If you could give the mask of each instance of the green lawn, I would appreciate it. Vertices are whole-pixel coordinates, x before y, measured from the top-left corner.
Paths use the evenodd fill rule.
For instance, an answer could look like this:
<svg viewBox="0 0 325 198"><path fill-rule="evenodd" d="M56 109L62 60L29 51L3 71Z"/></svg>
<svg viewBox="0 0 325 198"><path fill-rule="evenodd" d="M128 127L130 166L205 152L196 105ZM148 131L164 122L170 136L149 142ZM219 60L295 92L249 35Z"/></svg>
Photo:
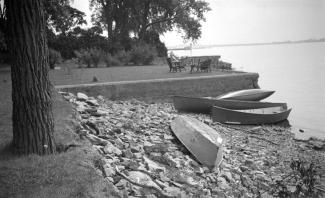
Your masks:
<svg viewBox="0 0 325 198"><path fill-rule="evenodd" d="M50 75L51 81L56 85L61 85L84 84L93 83L93 79L95 76L98 80L98 82L109 82L124 81L137 80L158 79L169 78L192 77L197 76L218 75L228 73L233 71L224 72L220 71L204 72L196 72L190 73L190 67L186 71L178 72L169 72L169 67L166 65L142 66L124 66L116 67L82 68L77 68L72 62L68 62L60 65L61 69L59 70L51 70Z"/></svg>
<svg viewBox="0 0 325 198"><path fill-rule="evenodd" d="M71 105L63 100L60 95L54 94L53 99L54 107L53 111L55 120L55 131L54 135L56 142L59 146L66 146L72 143L79 145L76 149L71 149L67 152L41 157L36 155L20 156L12 153L9 146L12 138L12 125L11 118L12 114L11 89L11 84L10 73L8 69L0 69L0 154L0 197L23 197L40 198L47 197L51 198L90 197L117 197L111 184L106 182L95 167L95 165L100 158L99 154L93 150L90 146L81 142L76 134L75 135L73 112Z"/></svg>

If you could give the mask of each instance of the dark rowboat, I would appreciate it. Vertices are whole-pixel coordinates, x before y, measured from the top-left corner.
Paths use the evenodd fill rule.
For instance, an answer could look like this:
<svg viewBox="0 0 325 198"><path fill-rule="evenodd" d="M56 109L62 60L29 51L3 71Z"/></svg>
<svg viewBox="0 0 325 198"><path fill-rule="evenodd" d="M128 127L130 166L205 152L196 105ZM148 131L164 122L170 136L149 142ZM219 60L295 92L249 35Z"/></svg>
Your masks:
<svg viewBox="0 0 325 198"><path fill-rule="evenodd" d="M259 101L272 95L275 91L271 91L259 89L243 89L245 90L241 90L227 93L217 97L219 99L240 100L245 101Z"/></svg>
<svg viewBox="0 0 325 198"><path fill-rule="evenodd" d="M217 106L229 109L252 109L261 108L272 107L281 106L285 108L287 108L287 104L285 103L272 103L266 102L246 101L228 100L224 100L209 98L188 97L184 96L174 96L172 97L175 109L179 111L186 112L201 113L210 114L212 105L213 106Z"/></svg>
<svg viewBox="0 0 325 198"><path fill-rule="evenodd" d="M205 165L210 167L219 166L222 159L222 156L224 140L214 129L196 119L190 117L184 116L178 116L173 120L171 124L171 128L173 132L180 141L195 158L201 163Z"/></svg>
<svg viewBox="0 0 325 198"><path fill-rule="evenodd" d="M269 124L279 122L287 119L291 111L291 109L287 109L280 106L278 107L272 107L255 109L237 110L224 108L216 106L212 106L211 116L213 121L216 122L226 123L233 124Z"/></svg>

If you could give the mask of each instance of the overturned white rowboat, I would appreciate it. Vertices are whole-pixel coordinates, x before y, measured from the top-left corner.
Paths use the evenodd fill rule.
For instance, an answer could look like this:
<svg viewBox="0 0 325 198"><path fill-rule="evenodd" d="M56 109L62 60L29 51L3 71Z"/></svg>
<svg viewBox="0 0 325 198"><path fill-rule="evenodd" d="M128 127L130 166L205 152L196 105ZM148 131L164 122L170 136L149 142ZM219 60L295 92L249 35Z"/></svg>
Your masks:
<svg viewBox="0 0 325 198"><path fill-rule="evenodd" d="M205 165L209 167L219 166L222 159L222 156L224 140L214 129L196 119L190 117L184 116L178 116L173 120L171 124L171 128L176 136L188 150L200 163Z"/></svg>

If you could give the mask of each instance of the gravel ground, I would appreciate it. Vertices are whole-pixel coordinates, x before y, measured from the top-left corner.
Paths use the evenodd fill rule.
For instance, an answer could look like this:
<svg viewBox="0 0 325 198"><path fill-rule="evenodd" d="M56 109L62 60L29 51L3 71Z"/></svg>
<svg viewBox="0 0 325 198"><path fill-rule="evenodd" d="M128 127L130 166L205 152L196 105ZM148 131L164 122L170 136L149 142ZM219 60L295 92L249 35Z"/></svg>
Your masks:
<svg viewBox="0 0 325 198"><path fill-rule="evenodd" d="M170 123L179 113L175 111L172 104L166 103L147 104L136 100L124 101L112 101L106 100L101 96L94 98L81 94L77 97L69 93L62 93L67 100L73 103L80 116L77 121L81 124L77 133L81 136L90 140L99 153L103 156L103 160L99 167L104 177L114 184L117 190L130 197L144 196L149 197L278 197L286 193L296 197L308 197L307 191L297 194L300 185L304 190L301 180L295 180L294 175L298 177L298 173L293 171L293 162L299 159L306 162L305 167L311 162L315 162L317 171L313 175L312 179L316 181L314 192L324 192L325 142L317 140L312 140L301 142L295 140L289 128L284 125L250 126L238 126L213 123L208 115L186 114L209 125L226 139L223 161L219 167L209 168L200 164L176 138L170 128Z"/></svg>

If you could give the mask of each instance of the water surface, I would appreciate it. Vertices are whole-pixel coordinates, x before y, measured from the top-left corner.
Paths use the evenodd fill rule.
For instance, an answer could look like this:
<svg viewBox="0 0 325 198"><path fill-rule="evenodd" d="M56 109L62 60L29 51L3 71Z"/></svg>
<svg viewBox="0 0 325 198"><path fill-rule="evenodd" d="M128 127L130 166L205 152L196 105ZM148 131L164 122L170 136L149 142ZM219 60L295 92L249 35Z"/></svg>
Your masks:
<svg viewBox="0 0 325 198"><path fill-rule="evenodd" d="M236 70L239 70L259 73L259 84L262 89L276 90L276 92L265 101L276 102L287 102L289 106L293 108L289 118L290 123L295 130L302 129L306 132L303 134L325 138L325 42L321 43L311 43L289 44L274 45L252 46L243 46L219 47L204 49L197 49L192 51L192 55L221 55L221 59L228 62L231 62ZM180 55L190 55L190 51L175 51Z"/></svg>

